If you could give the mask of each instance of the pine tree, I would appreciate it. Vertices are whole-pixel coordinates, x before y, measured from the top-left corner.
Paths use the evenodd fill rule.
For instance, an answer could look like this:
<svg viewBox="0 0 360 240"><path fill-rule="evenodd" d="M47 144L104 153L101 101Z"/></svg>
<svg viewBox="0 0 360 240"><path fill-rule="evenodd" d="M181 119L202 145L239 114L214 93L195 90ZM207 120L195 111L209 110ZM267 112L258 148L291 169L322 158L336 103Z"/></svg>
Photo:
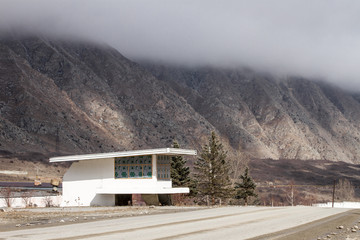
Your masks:
<svg viewBox="0 0 360 240"><path fill-rule="evenodd" d="M195 174L194 175L196 179L197 185L198 194L202 197L209 196L211 200L213 205L215 204L215 198L221 198L219 199L227 198L231 195L231 191L230 172L229 166L226 160L227 155L223 148L223 145L218 141L216 136L213 131L208 143L202 149L200 156L197 160L194 165Z"/></svg>
<svg viewBox="0 0 360 240"><path fill-rule="evenodd" d="M244 199L245 205L246 206L247 206L249 197L257 197L257 194L255 193L256 185L248 173L249 168L246 168L244 174L239 177L242 181L243 182L237 183L239 182L235 183L235 188L236 192L235 197L237 199Z"/></svg>
<svg viewBox="0 0 360 240"><path fill-rule="evenodd" d="M175 156L171 158L171 177L173 186L178 187L183 186L181 187L188 186L191 180L189 176L190 172L189 167L186 167L186 160L184 160L182 156ZM179 144L175 141L173 143L173 148L180 148Z"/></svg>

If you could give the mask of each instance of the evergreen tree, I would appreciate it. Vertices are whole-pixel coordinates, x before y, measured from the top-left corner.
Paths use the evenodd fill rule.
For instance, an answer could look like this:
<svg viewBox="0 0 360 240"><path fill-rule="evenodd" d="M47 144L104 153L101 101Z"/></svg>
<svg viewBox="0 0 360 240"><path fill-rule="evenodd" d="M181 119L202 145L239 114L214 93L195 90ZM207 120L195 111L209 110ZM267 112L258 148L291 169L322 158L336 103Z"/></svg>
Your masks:
<svg viewBox="0 0 360 240"><path fill-rule="evenodd" d="M197 184L197 188L198 194L202 197L209 196L213 204L215 204L215 198L220 198L220 199L229 197L231 194L231 184L229 176L230 172L228 164L226 160L227 155L223 148L223 145L218 141L216 136L213 131L208 143L202 149L200 156L194 164L195 176Z"/></svg>
<svg viewBox="0 0 360 240"><path fill-rule="evenodd" d="M238 199L244 199L245 205L246 206L247 206L249 197L257 197L257 194L255 193L256 185L248 173L249 168L246 168L244 174L239 177L242 181L243 182L237 183L239 182L235 183L235 191L236 189L235 198Z"/></svg>
<svg viewBox="0 0 360 240"><path fill-rule="evenodd" d="M184 160L182 156L173 156L171 159L171 173L172 185L176 187L185 186L189 186L189 184L191 180L189 176L190 172L189 167L186 167L186 160ZM180 148L179 144L175 141L173 143L173 148Z"/></svg>

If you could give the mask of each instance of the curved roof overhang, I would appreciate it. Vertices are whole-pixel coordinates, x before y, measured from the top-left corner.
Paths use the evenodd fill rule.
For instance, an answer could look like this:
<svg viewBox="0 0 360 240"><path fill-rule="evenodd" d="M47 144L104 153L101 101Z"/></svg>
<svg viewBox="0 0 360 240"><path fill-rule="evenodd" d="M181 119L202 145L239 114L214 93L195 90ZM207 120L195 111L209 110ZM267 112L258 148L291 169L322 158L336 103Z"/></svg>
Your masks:
<svg viewBox="0 0 360 240"><path fill-rule="evenodd" d="M196 156L198 151L194 150L175 148L158 148L156 149L136 150L119 152L103 153L90 154L76 155L66 156L54 157L50 158L50 162L58 162L75 161L90 160L99 159L103 159L119 157L143 156L148 155L189 155Z"/></svg>

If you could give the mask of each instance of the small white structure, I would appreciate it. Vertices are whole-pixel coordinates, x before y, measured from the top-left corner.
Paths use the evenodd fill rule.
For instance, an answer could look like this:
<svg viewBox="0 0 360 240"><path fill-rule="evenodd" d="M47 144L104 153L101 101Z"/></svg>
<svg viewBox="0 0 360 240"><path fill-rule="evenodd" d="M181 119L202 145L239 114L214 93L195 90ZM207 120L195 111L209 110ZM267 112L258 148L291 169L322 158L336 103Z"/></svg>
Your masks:
<svg viewBox="0 0 360 240"><path fill-rule="evenodd" d="M125 204L133 199L134 194L140 194L144 196L164 194L189 193L189 188L172 188L172 183L170 177L170 157L176 155L197 155L196 150L190 150L175 148L162 148L158 149L154 149L106 153L78 155L50 158L50 162L74 161L64 176L62 185L63 191L63 198L61 206L111 206Z"/></svg>

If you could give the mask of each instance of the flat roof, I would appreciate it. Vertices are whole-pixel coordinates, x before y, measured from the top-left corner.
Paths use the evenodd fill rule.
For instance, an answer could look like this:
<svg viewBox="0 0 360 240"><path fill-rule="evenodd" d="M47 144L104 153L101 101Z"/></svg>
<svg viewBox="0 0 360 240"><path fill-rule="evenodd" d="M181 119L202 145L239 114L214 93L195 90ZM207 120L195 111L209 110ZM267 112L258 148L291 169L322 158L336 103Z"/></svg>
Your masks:
<svg viewBox="0 0 360 240"><path fill-rule="evenodd" d="M54 157L50 158L50 162L56 162L75 161L86 160L101 159L119 157L143 156L146 155L193 155L193 156L197 155L197 151L195 150L184 149L176 148L159 148L155 149L137 150L119 152L103 153L90 154L76 155L66 156Z"/></svg>

